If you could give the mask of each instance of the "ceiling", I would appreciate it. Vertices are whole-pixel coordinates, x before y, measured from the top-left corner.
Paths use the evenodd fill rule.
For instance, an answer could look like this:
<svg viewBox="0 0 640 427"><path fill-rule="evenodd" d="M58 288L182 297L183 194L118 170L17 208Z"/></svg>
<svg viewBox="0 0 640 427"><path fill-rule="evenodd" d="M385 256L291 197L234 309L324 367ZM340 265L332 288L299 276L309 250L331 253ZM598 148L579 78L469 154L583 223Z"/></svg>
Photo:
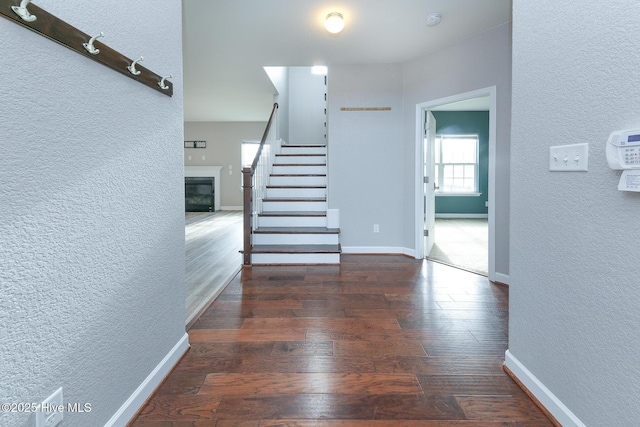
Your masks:
<svg viewBox="0 0 640 427"><path fill-rule="evenodd" d="M270 112L275 90L263 68L265 66L304 66L319 65L405 63L473 36L511 20L511 0L227 0L183 0L184 104L185 121L266 121ZM346 28L338 35L330 35L323 27L324 17L333 10L344 14ZM442 21L437 27L427 27L426 16L433 12L441 13Z"/></svg>

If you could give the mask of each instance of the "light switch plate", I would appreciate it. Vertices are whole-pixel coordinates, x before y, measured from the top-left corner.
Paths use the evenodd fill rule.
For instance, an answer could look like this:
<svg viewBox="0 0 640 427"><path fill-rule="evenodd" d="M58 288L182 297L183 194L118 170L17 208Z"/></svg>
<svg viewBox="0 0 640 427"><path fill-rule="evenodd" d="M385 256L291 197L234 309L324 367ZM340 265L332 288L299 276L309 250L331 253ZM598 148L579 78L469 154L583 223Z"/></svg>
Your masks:
<svg viewBox="0 0 640 427"><path fill-rule="evenodd" d="M36 427L56 427L63 419L64 408L63 403L63 389L60 388L42 402L39 409L36 413Z"/></svg>
<svg viewBox="0 0 640 427"><path fill-rule="evenodd" d="M588 143L581 143L579 144L573 144L550 147L549 170L552 171L588 171Z"/></svg>

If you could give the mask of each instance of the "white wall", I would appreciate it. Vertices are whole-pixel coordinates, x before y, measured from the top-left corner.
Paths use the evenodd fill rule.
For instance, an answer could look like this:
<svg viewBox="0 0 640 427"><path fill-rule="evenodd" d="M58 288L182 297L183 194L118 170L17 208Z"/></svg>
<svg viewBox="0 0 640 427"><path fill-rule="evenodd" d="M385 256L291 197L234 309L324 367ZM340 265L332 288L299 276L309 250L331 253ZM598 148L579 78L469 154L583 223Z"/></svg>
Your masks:
<svg viewBox="0 0 640 427"><path fill-rule="evenodd" d="M311 67L288 67L289 82L288 86L289 92L288 112L289 138L287 142L294 144L322 144L326 142L325 136L327 132L325 127L326 117L324 111L327 105L325 98L327 87L325 83L325 75L311 74Z"/></svg>
<svg viewBox="0 0 640 427"><path fill-rule="evenodd" d="M105 43L131 58L144 54L144 66L162 75L173 74L174 97L167 97L8 20L0 19L0 234L0 402L39 402L63 386L65 402L92 403L90 414L65 413L64 426L103 426L159 363L185 335L184 252L181 21L180 1L160 0L150 9L147 4L117 0L49 2L40 6L87 33L106 32ZM33 414L0 413L0 426L35 426Z"/></svg>
<svg viewBox="0 0 640 427"><path fill-rule="evenodd" d="M289 67L273 67L264 67L276 91L273 101L278 103L277 118L276 139L281 139L286 142L289 141Z"/></svg>
<svg viewBox="0 0 640 427"><path fill-rule="evenodd" d="M353 66L330 66L328 99L329 111L329 208L340 209L341 246L348 251L350 247L375 247L401 248L403 232L403 201L402 197L403 179L403 157L404 151L402 133L403 106L402 101L402 65L353 65ZM391 111L340 111L340 107L391 107ZM379 224L380 232L373 234L373 224Z"/></svg>
<svg viewBox="0 0 640 427"><path fill-rule="evenodd" d="M220 184L221 191L220 198L220 206L216 206L216 210L227 208L242 207L243 203L241 187L242 181L241 144L243 140L261 140L266 126L266 122L185 122L184 126L185 140L207 140L206 149L198 149L194 148L184 149L184 166L222 166ZM265 113L265 120L269 117L270 111ZM205 156L204 161L201 156Z"/></svg>
<svg viewBox="0 0 640 427"><path fill-rule="evenodd" d="M415 250L414 222L415 208L415 110L417 104L496 85L497 96L496 245L496 271L504 277L509 275L509 173L511 70L511 28L509 23L488 31L478 36L406 64L331 66L329 72L328 98L329 126L329 203L331 209L340 209L341 243L346 252L354 247L395 251L410 254ZM340 107L392 107L391 111L348 112L340 111ZM373 234L373 224L380 224L380 233Z"/></svg>
<svg viewBox="0 0 640 427"><path fill-rule="evenodd" d="M414 234L415 190L415 137L416 133L415 112L417 104L435 100L496 85L497 100L496 129L496 209L495 213L496 233L495 249L496 253L496 272L504 276L509 276L509 178L511 86L511 24L504 24L460 43L428 55L404 66L404 137L405 155L402 169L405 175L403 179L404 199L403 223L405 224L403 239L403 245L413 247L415 238Z"/></svg>
<svg viewBox="0 0 640 427"><path fill-rule="evenodd" d="M543 0L534 2L514 1L513 53L513 89L511 195L511 268L509 351L517 359L587 426L637 426L640 409L640 310L639 266L636 255L640 240L640 229L637 225L640 209L640 195L616 191L620 172L609 170L604 154L607 137L613 129L640 128L640 57L638 53L640 34L635 30L640 12L640 3L624 1L574 3ZM550 145L589 142L589 171L580 173L550 173L548 167Z"/></svg>

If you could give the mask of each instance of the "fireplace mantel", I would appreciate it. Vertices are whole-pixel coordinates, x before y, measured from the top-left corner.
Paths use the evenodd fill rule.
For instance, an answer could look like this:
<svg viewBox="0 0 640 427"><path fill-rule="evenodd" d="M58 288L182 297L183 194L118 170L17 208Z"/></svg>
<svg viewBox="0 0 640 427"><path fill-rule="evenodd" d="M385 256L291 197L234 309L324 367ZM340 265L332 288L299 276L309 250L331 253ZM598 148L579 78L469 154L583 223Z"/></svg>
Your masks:
<svg viewBox="0 0 640 427"><path fill-rule="evenodd" d="M215 210L219 210L221 206L220 203L220 180L221 170L224 166L185 166L184 175L186 177L214 177L214 185L215 193L214 197L215 205Z"/></svg>

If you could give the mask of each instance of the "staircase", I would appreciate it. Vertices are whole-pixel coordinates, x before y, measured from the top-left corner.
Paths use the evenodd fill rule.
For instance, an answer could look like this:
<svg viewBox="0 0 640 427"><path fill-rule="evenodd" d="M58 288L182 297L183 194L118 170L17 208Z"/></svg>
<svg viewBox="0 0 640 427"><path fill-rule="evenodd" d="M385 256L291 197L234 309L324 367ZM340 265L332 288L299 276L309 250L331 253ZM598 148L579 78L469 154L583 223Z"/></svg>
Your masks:
<svg viewBox="0 0 640 427"><path fill-rule="evenodd" d="M271 173L266 186L266 194L262 201L262 212L258 214L257 227L253 230L251 264L340 264L339 228L327 228L327 186L326 145L283 145L279 154L276 154Z"/></svg>

